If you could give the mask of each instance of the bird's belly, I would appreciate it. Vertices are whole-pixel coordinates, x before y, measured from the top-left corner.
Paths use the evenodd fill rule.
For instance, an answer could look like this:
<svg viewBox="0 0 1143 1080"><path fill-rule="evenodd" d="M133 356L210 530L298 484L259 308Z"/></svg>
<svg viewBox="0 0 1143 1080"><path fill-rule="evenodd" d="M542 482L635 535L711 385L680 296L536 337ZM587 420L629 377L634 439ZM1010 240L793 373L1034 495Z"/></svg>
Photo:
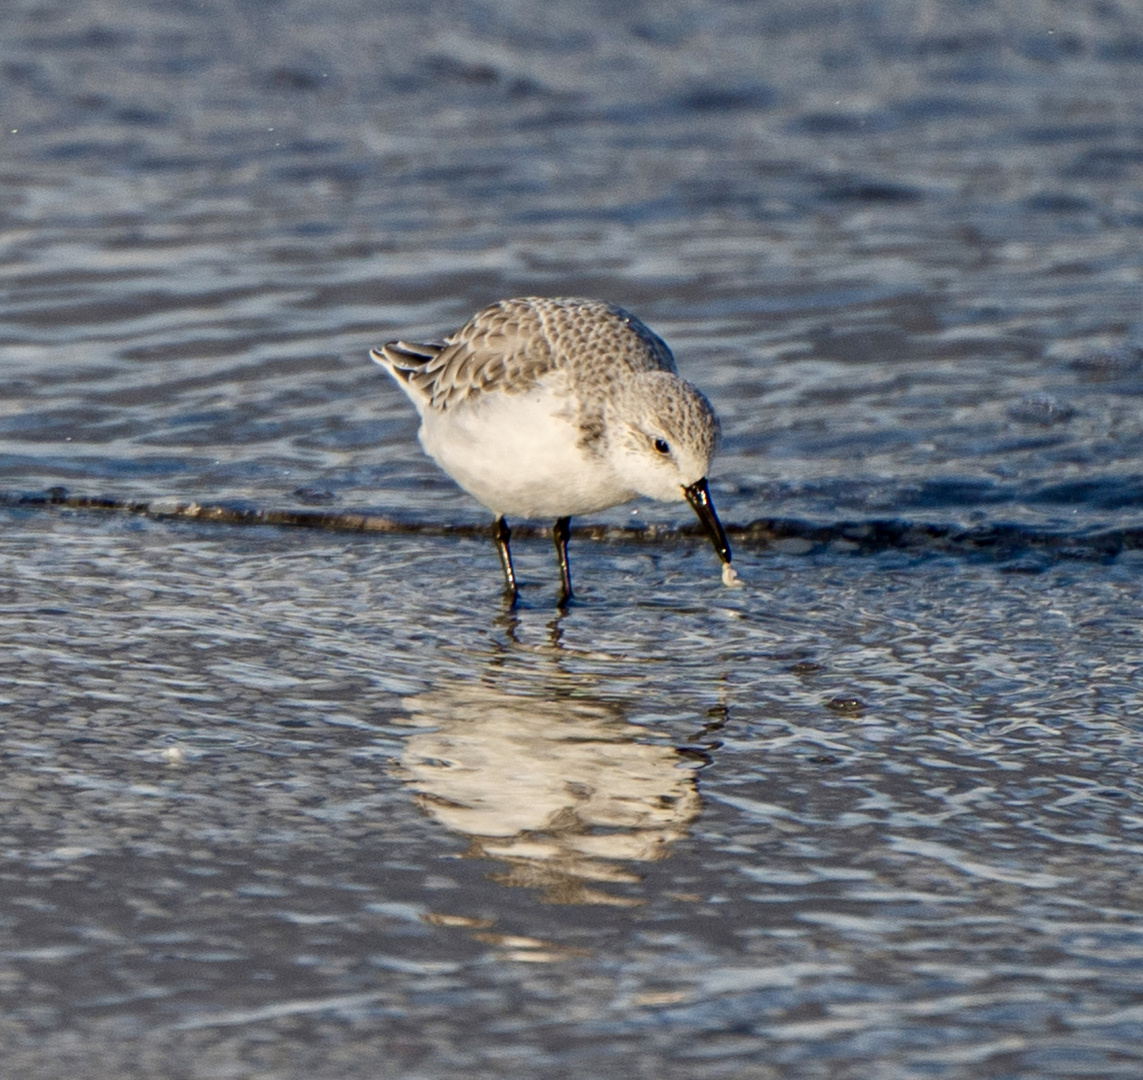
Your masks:
<svg viewBox="0 0 1143 1080"><path fill-rule="evenodd" d="M525 394L490 393L445 411L425 411L419 437L424 449L461 487L496 514L523 517L561 517L593 512L634 499L636 493L619 479L604 457L580 445L581 431L573 421L566 398L542 387Z"/></svg>

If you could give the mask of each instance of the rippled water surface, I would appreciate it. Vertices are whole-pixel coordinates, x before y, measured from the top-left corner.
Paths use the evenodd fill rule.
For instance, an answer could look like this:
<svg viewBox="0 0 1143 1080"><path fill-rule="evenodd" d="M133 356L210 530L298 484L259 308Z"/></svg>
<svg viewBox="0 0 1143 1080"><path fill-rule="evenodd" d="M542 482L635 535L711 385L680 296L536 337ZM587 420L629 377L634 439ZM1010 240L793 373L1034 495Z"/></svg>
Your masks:
<svg viewBox="0 0 1143 1080"><path fill-rule="evenodd" d="M0 49L0 629L0 1043L11 1075L204 1078L880 1078L1137 1077L1143 1069L1143 831L1141 757L1143 15L1132 3L808 2L383 4L21 0L6 17ZM639 503L586 519L572 543L579 601L560 616L551 544L520 522L516 550L524 604L505 612L485 513L419 452L413 410L366 353L389 337L439 336L493 298L531 293L601 296L630 308L660 333L721 414L725 439L711 482L747 587L729 591L683 507ZM384 530L267 527L257 519L350 526L363 513Z"/></svg>

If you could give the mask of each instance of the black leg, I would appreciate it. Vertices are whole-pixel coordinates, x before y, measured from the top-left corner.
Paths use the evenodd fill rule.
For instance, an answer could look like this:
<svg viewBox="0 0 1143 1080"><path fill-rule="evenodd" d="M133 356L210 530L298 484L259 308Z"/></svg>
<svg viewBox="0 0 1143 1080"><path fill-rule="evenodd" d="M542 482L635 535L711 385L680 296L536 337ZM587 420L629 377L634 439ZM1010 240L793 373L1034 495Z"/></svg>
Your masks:
<svg viewBox="0 0 1143 1080"><path fill-rule="evenodd" d="M565 516L557 519L553 526L552 535L556 550L559 563L561 578L561 587L558 604L561 608L566 606L571 599L573 594L567 548L570 532L570 517Z"/></svg>
<svg viewBox="0 0 1143 1080"><path fill-rule="evenodd" d="M505 597L514 605L518 597L517 583L512 563L509 545L511 534L510 530L503 516L498 516L495 521L492 528L492 534L496 544L505 579L504 590Z"/></svg>

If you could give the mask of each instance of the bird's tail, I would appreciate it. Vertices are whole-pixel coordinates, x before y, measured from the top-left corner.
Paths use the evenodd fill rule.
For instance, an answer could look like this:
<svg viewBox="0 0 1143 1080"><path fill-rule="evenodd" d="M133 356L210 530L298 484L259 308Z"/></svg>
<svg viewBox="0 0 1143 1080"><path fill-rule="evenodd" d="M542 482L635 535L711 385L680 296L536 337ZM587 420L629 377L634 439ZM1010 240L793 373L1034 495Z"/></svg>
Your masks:
<svg viewBox="0 0 1143 1080"><path fill-rule="evenodd" d="M398 380L405 383L424 369L425 365L435 359L445 347L444 342L413 343L398 340L384 344L378 349L370 349L370 355L373 360L384 367Z"/></svg>

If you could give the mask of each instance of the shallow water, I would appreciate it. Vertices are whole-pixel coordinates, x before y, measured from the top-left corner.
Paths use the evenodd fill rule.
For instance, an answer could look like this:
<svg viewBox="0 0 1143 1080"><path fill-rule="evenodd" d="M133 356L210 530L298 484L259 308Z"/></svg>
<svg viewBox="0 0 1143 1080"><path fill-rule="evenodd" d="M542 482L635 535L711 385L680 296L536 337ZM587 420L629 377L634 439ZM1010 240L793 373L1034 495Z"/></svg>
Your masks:
<svg viewBox="0 0 1143 1080"><path fill-rule="evenodd" d="M1139 230L1143 224L1143 17L1127 4L719 3L546 6L223 4L112 0L89 10L30 0L4 23L0 228L0 522L4 808L0 823L0 1031L12 1075L126 1077L1061 1077L1138 1075L1143 1057L1139 621L1143 505ZM493 298L535 292L602 296L631 308L667 340L722 416L725 442L711 484L747 588L722 589L714 557L679 508L636 503L583 522L572 546L579 602L560 617L551 545L522 523L515 546L524 605L505 613L485 514L419 453L412 408L366 355L381 340L446 332ZM243 526L240 509L307 519L369 513L385 533ZM231 510L230 524L172 516L192 501ZM96 499L150 513L78 509Z"/></svg>

